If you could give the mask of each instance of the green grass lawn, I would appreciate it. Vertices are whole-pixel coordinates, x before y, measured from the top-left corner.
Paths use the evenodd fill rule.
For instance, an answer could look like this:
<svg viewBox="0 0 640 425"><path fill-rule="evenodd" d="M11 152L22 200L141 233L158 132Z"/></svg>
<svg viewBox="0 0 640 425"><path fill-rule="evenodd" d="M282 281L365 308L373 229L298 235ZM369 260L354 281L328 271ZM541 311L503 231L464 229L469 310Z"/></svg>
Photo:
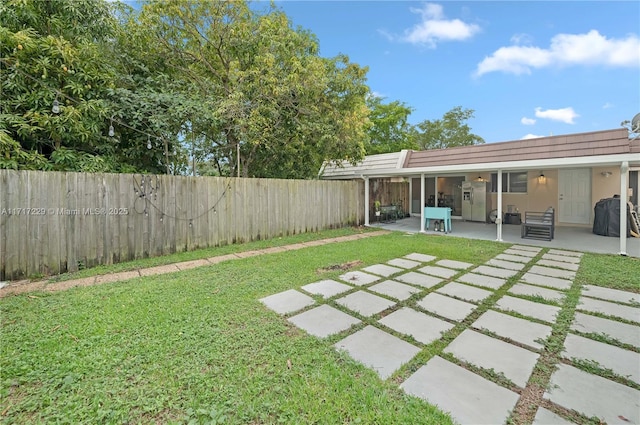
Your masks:
<svg viewBox="0 0 640 425"><path fill-rule="evenodd" d="M323 279L334 279L344 271L319 271L352 261L362 261L361 268L416 252L481 264L509 247L505 244L448 237L394 234L230 261L187 271L53 293L32 293L0 299L2 326L0 355L1 377L1 420L6 423L407 423L450 424L448 416L420 400L406 396L392 380L381 381L374 372L333 349L330 343L305 334L257 301L263 297ZM624 276L640 276L640 260L586 254L579 274L580 282L640 291L638 283Z"/></svg>

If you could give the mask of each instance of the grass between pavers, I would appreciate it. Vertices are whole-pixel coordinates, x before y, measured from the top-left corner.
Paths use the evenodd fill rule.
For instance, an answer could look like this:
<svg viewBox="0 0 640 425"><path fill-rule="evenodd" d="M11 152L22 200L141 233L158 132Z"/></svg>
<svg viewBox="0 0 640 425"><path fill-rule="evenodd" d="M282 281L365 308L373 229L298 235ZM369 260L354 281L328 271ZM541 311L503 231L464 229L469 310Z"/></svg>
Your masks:
<svg viewBox="0 0 640 425"><path fill-rule="evenodd" d="M415 252L423 252L451 259L485 261L505 249L502 244L399 233L237 260L180 272L52 293L37 292L0 299L2 314L2 345L0 349L2 416L3 423L172 423L224 421L228 423L450 423L448 416L420 400L405 395L392 381L381 381L374 372L333 349L331 345L301 331L257 301L263 297L323 279L338 277L342 269L319 274L318 269L360 259L364 267Z"/></svg>
<svg viewBox="0 0 640 425"><path fill-rule="evenodd" d="M203 423L450 423L446 415L418 399L405 395L393 382L419 365L412 361L388 381L381 381L372 371L333 349L330 341L311 337L264 307L257 299L323 279L335 278L345 270L318 272L351 261L362 261L358 269L417 251L448 259L481 264L507 248L506 244L443 237L395 233L372 238L244 259L181 272L56 293L35 293L2 299L2 345L0 349L2 421L8 423L78 422ZM448 339L423 348L422 359L438 354L464 327L451 331ZM497 297L492 296L478 312L485 311ZM486 379L501 380L486 370ZM499 291L503 292L513 284L513 279Z"/></svg>

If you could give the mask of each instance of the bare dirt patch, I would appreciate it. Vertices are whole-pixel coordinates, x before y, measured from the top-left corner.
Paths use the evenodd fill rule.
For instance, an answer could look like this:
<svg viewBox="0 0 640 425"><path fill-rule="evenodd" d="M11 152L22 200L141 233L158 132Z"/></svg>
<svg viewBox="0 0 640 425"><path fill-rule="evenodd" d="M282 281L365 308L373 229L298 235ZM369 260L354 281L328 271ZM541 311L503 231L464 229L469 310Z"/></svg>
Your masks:
<svg viewBox="0 0 640 425"><path fill-rule="evenodd" d="M318 269L317 268L317 273L321 274L324 273L337 270L341 271L345 271L359 266L364 263L360 260L352 261L340 264L332 265Z"/></svg>

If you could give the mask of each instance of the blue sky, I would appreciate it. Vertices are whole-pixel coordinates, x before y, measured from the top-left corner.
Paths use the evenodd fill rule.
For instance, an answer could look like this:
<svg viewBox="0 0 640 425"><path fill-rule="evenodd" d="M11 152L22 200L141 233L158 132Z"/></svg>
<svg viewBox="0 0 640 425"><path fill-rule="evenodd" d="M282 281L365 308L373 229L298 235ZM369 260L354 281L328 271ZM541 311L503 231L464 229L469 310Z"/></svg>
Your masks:
<svg viewBox="0 0 640 425"><path fill-rule="evenodd" d="M640 1L507 2L503 1L437 2L371 1L277 1L276 5L288 15L294 25L311 31L318 37L321 56L332 57L340 53L348 55L351 61L369 67L368 83L372 91L389 101L400 100L415 109L409 120L414 124L427 119L440 119L444 113L457 106L475 110L475 118L469 121L472 131L490 142L515 140L528 137L566 134L619 128L622 120L629 120L640 111Z"/></svg>

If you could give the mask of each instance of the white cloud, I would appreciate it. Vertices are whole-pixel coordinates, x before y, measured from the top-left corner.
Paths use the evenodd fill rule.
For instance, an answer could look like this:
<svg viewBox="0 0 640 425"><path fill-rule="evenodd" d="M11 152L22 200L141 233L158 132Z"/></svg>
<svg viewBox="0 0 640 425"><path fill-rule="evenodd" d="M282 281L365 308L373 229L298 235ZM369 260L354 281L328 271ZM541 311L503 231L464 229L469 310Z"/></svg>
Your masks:
<svg viewBox="0 0 640 425"><path fill-rule="evenodd" d="M601 107L604 109L609 109L614 107L614 105L609 102L607 102Z"/></svg>
<svg viewBox="0 0 640 425"><path fill-rule="evenodd" d="M445 18L442 6L438 4L428 3L422 9L416 8L411 8L412 13L421 14L421 22L406 30L404 36L400 38L403 41L413 44L425 45L434 49L439 42L450 41L462 41L470 38L481 30L478 25L466 23L459 19L453 19L449 20Z"/></svg>
<svg viewBox="0 0 640 425"><path fill-rule="evenodd" d="M511 40L512 44L517 45L521 45L530 44L532 40L530 35L526 34L522 33L524 34L516 34L511 37Z"/></svg>
<svg viewBox="0 0 640 425"><path fill-rule="evenodd" d="M531 118L524 117L521 119L521 123L524 125L534 125L536 122L536 120Z"/></svg>
<svg viewBox="0 0 640 425"><path fill-rule="evenodd" d="M617 67L638 67L640 63L640 38L633 34L623 39L608 39L594 29L585 34L559 34L553 37L548 48L517 45L502 47L497 50L478 64L475 75L479 76L491 72L501 71L506 73L521 74L530 74L532 69L552 66L599 65ZM523 40L521 36L516 36L511 40L519 43Z"/></svg>
<svg viewBox="0 0 640 425"><path fill-rule="evenodd" d="M574 124L574 119L580 116L570 107L559 109L550 109L544 110L538 106L535 110L535 116L538 118L542 118L557 121L563 122L569 124Z"/></svg>
<svg viewBox="0 0 640 425"><path fill-rule="evenodd" d="M544 137L546 136L538 135L537 135L529 133L521 138L521 140L524 140L538 138Z"/></svg>

